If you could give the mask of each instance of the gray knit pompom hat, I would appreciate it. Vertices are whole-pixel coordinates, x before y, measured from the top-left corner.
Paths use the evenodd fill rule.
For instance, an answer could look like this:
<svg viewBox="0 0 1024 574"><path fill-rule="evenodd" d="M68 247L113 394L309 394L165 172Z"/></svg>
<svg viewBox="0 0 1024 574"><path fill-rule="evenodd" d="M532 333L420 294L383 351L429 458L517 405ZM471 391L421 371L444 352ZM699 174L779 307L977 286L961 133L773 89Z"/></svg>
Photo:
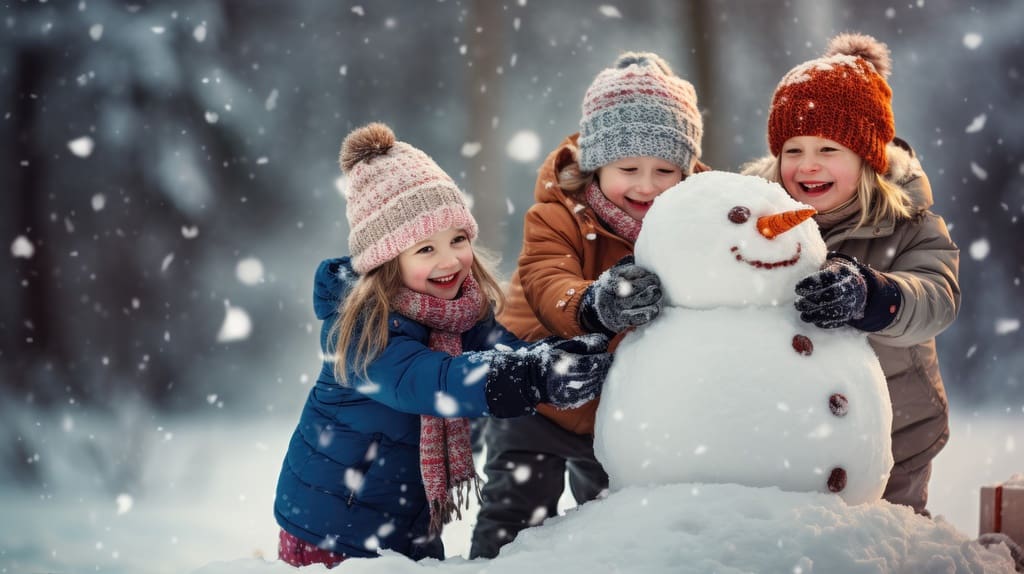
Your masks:
<svg viewBox="0 0 1024 574"><path fill-rule="evenodd" d="M601 71L586 92L583 103L578 145L580 152L579 166L582 171L590 172L622 158L646 156L660 158L679 166L687 174L692 173L694 165L701 155L702 121L694 88L690 83L676 76L664 60L654 53L626 52L619 57L614 66Z"/></svg>

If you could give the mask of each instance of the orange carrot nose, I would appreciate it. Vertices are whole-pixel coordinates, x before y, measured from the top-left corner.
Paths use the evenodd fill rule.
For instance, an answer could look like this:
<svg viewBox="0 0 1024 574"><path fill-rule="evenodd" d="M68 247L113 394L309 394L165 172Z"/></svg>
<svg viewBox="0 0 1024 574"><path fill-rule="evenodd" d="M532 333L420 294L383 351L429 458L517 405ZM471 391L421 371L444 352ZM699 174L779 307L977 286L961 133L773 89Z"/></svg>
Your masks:
<svg viewBox="0 0 1024 574"><path fill-rule="evenodd" d="M768 239L773 239L777 236L789 230L817 213L815 209L798 209L800 210L789 211L761 217L757 221L757 228L760 233Z"/></svg>

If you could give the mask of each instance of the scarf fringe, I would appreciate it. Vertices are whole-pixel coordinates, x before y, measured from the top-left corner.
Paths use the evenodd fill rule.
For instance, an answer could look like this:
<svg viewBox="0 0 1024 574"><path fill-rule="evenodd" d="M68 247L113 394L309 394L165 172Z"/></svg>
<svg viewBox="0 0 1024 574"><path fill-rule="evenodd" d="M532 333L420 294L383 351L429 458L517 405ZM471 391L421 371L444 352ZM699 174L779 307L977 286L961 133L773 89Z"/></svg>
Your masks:
<svg viewBox="0 0 1024 574"><path fill-rule="evenodd" d="M447 496L442 500L431 500L429 534L431 538L440 536L444 526L456 519L462 520L462 508L469 510L471 502L470 495L475 495L478 504L482 502L481 491L482 486L480 477L474 473L472 477L460 481L452 486L447 492Z"/></svg>

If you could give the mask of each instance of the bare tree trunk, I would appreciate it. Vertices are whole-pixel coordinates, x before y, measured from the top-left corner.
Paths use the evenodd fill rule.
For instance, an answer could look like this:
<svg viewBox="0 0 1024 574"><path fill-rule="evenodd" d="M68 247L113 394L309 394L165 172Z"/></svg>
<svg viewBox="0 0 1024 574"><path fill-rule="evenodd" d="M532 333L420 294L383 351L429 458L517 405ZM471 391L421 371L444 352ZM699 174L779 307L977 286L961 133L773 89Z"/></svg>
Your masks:
<svg viewBox="0 0 1024 574"><path fill-rule="evenodd" d="M53 265L52 248L45 235L47 229L44 211L46 157L36 139L37 111L45 102L35 96L41 92L41 80L46 74L46 54L34 49L28 49L18 54L15 65L13 130L16 149L20 150L18 166L11 181L12 210L15 221L15 232L28 238L34 247L32 257L17 260L17 273L19 288L15 291L11 325L5 339L10 338L8 361L13 364L15 375L9 382L17 392L30 393L46 402L61 392L62 381L51 372L39 377L37 371L55 368L60 372L70 359L61 337L57 317L53 311L55 304L50 277Z"/></svg>
<svg viewBox="0 0 1024 574"><path fill-rule="evenodd" d="M715 32L716 23L710 8L705 0L690 0L690 17L685 18L690 28L688 33L680 34L680 38L691 42L694 48L696 73L692 79L697 95L702 114L709 109L714 110L710 114L722 115L724 103L719 101L716 80L714 55L717 51L715 40L718 36ZM720 167L728 153L726 148L727 142L719 136L720 131L705 129L701 144L702 150L702 159L708 158L704 161L713 167ZM705 116L704 121L705 126L715 123ZM683 46L684 51L689 51L687 46Z"/></svg>
<svg viewBox="0 0 1024 574"><path fill-rule="evenodd" d="M480 152L471 159L468 175L468 192L474 199L473 211L480 227L480 243L489 249L499 253L503 252L506 241L506 203L504 189L502 143L499 137L498 122L501 106L500 76L497 71L502 64L503 33L501 27L501 4L487 0L474 0L471 5L471 14L467 21L467 33L472 65L468 71L466 88L469 105L469 135L472 141L481 143Z"/></svg>

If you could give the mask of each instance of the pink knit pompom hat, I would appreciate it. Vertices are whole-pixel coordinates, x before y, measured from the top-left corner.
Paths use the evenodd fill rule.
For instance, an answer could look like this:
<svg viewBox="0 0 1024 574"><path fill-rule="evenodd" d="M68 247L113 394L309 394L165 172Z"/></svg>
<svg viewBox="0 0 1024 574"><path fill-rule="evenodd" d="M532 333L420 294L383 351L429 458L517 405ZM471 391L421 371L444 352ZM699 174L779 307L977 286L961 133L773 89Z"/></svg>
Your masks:
<svg viewBox="0 0 1024 574"><path fill-rule="evenodd" d="M463 229L471 240L477 238L478 226L454 181L424 152L404 142L396 141L393 131L385 124L373 123L352 131L344 140L339 158L342 170L348 175L348 181L344 193L347 203L346 214L350 230L348 239L353 268L357 273L364 274L395 258L403 251L439 231L451 228Z"/></svg>

